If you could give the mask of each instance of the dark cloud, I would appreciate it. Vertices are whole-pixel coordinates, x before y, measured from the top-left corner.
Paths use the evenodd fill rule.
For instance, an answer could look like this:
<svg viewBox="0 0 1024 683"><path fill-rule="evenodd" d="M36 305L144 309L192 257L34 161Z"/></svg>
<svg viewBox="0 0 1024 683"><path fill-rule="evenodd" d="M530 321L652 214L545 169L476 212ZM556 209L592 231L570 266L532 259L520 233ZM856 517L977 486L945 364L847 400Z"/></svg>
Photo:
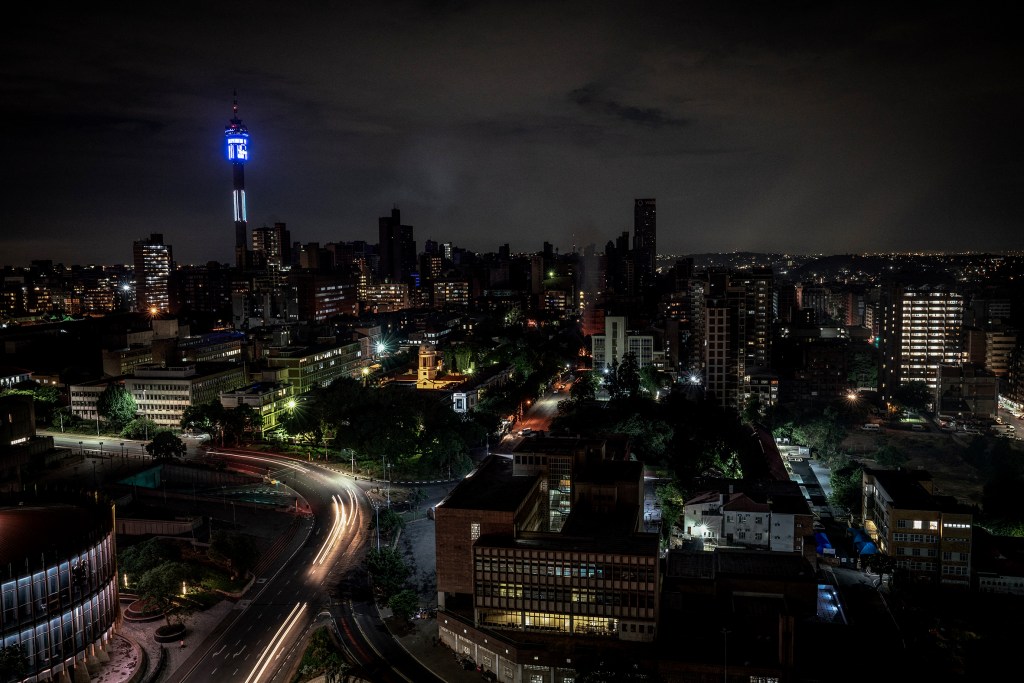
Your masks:
<svg viewBox="0 0 1024 683"><path fill-rule="evenodd" d="M683 126L687 123L684 119L671 117L659 108L653 107L640 107L623 104L609 97L606 93L607 88L592 82L583 87L575 89L570 93L570 100L585 110L607 115L626 122L658 128L665 126Z"/></svg>
<svg viewBox="0 0 1024 683"><path fill-rule="evenodd" d="M65 261L122 262L130 257L131 240L162 231L181 261L231 260L230 170L220 147L235 88L254 153L245 173L252 225L284 220L300 241L376 240L376 220L397 203L421 242L428 236L486 252L507 241L517 250L604 243L631 227L633 197L658 197L659 247L666 252L748 249L827 252L1018 247L1024 79L1010 9L808 2L485 2L273 3L255 0L241 11L234 5L151 4L26 11L10 18L0 52L1 165L0 264L50 257Z"/></svg>

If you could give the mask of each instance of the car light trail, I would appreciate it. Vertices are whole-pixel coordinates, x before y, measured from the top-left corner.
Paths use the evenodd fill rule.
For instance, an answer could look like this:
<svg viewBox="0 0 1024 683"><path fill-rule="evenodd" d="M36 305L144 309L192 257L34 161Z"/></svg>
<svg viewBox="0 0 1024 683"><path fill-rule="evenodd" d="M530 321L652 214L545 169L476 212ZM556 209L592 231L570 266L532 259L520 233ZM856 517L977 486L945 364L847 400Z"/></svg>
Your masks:
<svg viewBox="0 0 1024 683"><path fill-rule="evenodd" d="M298 621L307 607L307 603L296 603L286 619L270 642L264 650L244 683L254 683L260 679L275 656L288 634Z"/></svg>
<svg viewBox="0 0 1024 683"><path fill-rule="evenodd" d="M334 512L334 521L330 532L321 549L313 561L313 565L321 565L334 547L343 529L347 515L339 496L335 495L332 497Z"/></svg>

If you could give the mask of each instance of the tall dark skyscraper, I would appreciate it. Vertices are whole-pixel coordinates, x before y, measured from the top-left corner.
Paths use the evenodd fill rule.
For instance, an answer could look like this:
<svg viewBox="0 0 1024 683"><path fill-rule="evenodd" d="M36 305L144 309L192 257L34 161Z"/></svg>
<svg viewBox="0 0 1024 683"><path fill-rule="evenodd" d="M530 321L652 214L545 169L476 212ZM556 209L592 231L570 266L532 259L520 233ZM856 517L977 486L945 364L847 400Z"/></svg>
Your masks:
<svg viewBox="0 0 1024 683"><path fill-rule="evenodd" d="M390 216L379 217L379 272L381 281L396 283L407 282L416 270L417 264L416 246L413 235L413 227L401 224L400 212L399 208L393 208Z"/></svg>
<svg viewBox="0 0 1024 683"><path fill-rule="evenodd" d="M657 250L656 245L656 198L640 198L635 200L634 207L634 236L633 247L635 268L639 286L641 290L653 284L656 265Z"/></svg>
<svg viewBox="0 0 1024 683"><path fill-rule="evenodd" d="M247 226L246 203L244 184L244 165L249 159L249 134L246 127L238 117L237 93L235 93L232 110L233 115L225 129L226 156L232 165L233 173L233 199L235 234L235 247L236 267L241 268L247 267Z"/></svg>

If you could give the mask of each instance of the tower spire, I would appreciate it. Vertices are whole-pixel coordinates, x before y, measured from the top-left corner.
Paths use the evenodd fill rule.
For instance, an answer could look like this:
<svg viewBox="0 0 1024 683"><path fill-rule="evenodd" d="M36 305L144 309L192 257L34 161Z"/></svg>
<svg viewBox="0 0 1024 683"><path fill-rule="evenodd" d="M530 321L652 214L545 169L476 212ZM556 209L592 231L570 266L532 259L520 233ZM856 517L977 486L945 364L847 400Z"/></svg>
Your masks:
<svg viewBox="0 0 1024 683"><path fill-rule="evenodd" d="M247 239L247 215L244 184L244 165L249 159L249 134L243 122L238 117L238 107L237 90L233 90L232 117L225 129L226 154L233 167L233 194L236 266L245 269L248 259Z"/></svg>

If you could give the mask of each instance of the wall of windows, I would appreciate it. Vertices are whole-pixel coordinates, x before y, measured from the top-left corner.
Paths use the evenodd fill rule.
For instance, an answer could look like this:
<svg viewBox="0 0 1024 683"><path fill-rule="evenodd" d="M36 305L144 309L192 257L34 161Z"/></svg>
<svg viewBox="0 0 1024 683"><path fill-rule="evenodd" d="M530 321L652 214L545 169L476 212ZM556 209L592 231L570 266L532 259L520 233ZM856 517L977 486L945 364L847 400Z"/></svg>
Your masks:
<svg viewBox="0 0 1024 683"><path fill-rule="evenodd" d="M46 565L19 576L8 569L0 583L0 644L4 647L22 647L28 662L27 675L64 670L90 645L108 638L119 613L112 522L103 539L80 552L67 557L52 558L48 555Z"/></svg>

